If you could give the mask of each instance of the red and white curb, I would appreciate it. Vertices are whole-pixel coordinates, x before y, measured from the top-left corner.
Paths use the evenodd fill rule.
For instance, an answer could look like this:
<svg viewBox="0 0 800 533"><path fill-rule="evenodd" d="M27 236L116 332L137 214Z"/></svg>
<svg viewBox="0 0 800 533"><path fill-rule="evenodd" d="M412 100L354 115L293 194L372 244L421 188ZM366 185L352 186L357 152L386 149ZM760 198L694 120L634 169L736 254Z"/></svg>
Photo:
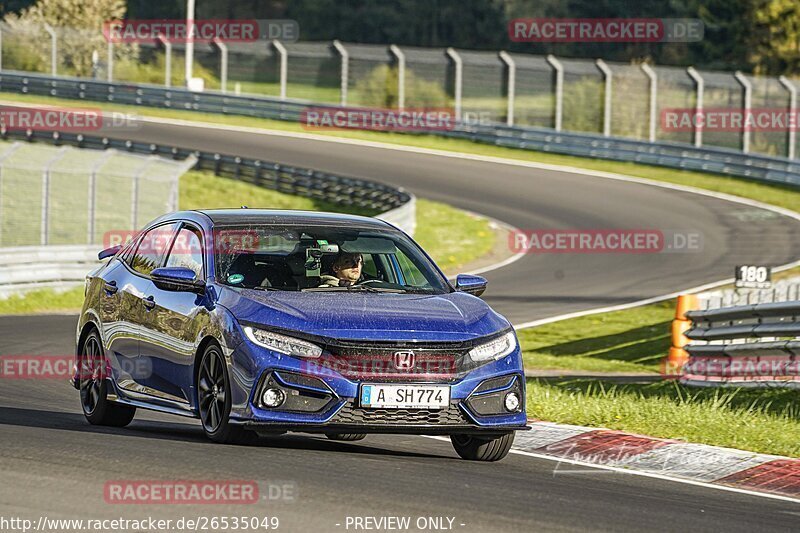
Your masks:
<svg viewBox="0 0 800 533"><path fill-rule="evenodd" d="M551 459L574 465L598 466L605 469L713 486L723 489L774 497L800 502L800 460L777 456L667 439L660 439L618 431L537 421L529 421L533 430L517 432L512 452Z"/></svg>

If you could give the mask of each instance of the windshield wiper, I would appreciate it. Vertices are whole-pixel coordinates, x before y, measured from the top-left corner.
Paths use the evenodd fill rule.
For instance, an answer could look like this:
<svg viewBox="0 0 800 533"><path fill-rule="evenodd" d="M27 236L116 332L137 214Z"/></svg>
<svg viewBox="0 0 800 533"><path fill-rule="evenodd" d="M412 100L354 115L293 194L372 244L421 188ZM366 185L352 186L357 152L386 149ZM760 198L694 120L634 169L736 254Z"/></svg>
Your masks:
<svg viewBox="0 0 800 533"><path fill-rule="evenodd" d="M391 288L385 287L378 287L367 285L353 285L351 286L347 286L346 289L351 292L359 292L382 293L401 293L406 292L402 289Z"/></svg>
<svg viewBox="0 0 800 533"><path fill-rule="evenodd" d="M254 290L269 291L282 291L285 289L282 289L270 286L254 286L252 287L246 287L246 288Z"/></svg>
<svg viewBox="0 0 800 533"><path fill-rule="evenodd" d="M404 289L377 287L365 285L352 285L350 286L318 287L313 287L302 289L305 292L357 292L380 293L405 293Z"/></svg>

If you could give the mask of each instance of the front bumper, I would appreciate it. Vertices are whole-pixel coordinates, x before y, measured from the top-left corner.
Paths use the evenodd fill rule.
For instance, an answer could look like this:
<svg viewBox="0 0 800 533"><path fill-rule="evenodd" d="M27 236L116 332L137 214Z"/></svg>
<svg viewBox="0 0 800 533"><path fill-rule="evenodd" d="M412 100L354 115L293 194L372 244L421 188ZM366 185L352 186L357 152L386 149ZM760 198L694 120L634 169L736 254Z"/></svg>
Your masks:
<svg viewBox="0 0 800 533"><path fill-rule="evenodd" d="M321 370L308 362L258 349L260 368L242 382L240 393L234 392L234 402L230 421L261 432L362 433L444 434L479 434L488 435L528 429L525 409L525 383L519 350L504 358L479 367L457 378L442 381L430 380L405 382L409 384L445 384L450 386L450 405L443 409L399 409L365 408L358 404L361 383L384 383L380 378L353 381L330 369ZM287 394L287 402L279 408L266 408L260 403L261 392L267 385L283 389ZM519 394L521 408L513 413L503 409L501 398L512 389ZM242 372L232 371L232 377L241 376ZM235 367L237 353L233 362Z"/></svg>

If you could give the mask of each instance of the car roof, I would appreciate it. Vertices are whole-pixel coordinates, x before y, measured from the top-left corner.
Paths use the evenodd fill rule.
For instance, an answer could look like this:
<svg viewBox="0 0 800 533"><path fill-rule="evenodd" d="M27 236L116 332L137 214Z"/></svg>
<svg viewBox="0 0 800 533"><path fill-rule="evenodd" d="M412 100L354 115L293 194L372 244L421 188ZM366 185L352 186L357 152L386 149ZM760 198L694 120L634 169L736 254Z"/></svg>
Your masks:
<svg viewBox="0 0 800 533"><path fill-rule="evenodd" d="M324 225L350 225L354 226L386 229L392 226L381 220L370 217L338 213L295 210L280 210L240 208L242 209L219 209L197 210L196 213L201 213L210 218L214 226L259 224Z"/></svg>

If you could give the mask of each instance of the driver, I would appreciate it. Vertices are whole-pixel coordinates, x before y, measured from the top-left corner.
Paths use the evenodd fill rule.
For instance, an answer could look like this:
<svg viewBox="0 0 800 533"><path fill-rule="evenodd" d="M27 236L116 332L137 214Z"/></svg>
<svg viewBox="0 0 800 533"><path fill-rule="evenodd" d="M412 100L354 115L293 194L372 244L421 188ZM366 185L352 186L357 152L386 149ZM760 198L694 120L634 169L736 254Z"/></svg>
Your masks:
<svg viewBox="0 0 800 533"><path fill-rule="evenodd" d="M320 277L321 283L318 287L327 287L348 286L353 285L359 281L362 273L363 259L362 255L359 253L340 252L336 257L332 265L332 269L333 275L324 274Z"/></svg>

